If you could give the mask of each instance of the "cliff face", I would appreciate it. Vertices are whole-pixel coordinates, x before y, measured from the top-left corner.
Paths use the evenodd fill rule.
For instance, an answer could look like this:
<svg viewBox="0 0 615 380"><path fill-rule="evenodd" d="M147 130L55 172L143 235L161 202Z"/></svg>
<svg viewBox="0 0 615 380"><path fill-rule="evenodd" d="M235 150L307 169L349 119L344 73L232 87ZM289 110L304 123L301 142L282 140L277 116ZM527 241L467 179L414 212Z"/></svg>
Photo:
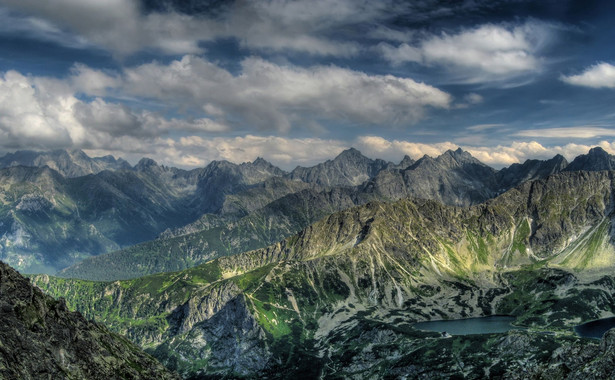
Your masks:
<svg viewBox="0 0 615 380"><path fill-rule="evenodd" d="M29 281L4 263L0 263L0 313L2 321L0 325L0 377L8 379L139 379L176 379L177 376L169 372L154 359L125 338L109 331L101 325L87 320L78 312L69 312L63 300L57 300L45 295L37 288L32 286Z"/></svg>

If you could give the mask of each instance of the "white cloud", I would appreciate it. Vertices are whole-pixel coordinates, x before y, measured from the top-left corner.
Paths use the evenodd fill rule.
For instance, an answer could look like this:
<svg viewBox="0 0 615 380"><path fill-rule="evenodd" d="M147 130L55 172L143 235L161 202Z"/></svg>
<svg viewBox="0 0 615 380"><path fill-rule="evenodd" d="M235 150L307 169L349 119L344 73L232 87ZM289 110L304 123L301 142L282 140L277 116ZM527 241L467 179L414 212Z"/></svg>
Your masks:
<svg viewBox="0 0 615 380"><path fill-rule="evenodd" d="M594 126L576 126L574 127L548 128L538 129L531 129L518 131L513 135L524 137L531 137L571 139L571 138L584 139L600 137L615 136L615 129L611 128L598 127Z"/></svg>
<svg viewBox="0 0 615 380"><path fill-rule="evenodd" d="M112 72L106 72L92 69L82 64L75 64L71 70L70 84L71 84L75 91L85 93L94 96L103 96L111 89L116 88L121 86L121 81L117 74Z"/></svg>
<svg viewBox="0 0 615 380"><path fill-rule="evenodd" d="M116 72L95 70L83 65L76 65L69 76L63 79L29 76L10 71L0 76L0 148L78 148L106 150L116 146L123 146L129 151L149 151L149 145L168 136L209 136L237 129L244 131L253 129L286 132L297 126L317 131L319 121L354 125L409 125L421 119L428 107L447 109L451 101L450 95L429 85L390 75L371 75L334 66L318 66L310 68L277 65L258 58L249 58L242 62L242 70L235 75L201 58L186 56L167 65L152 63ZM170 118L146 109L134 109L127 105L152 100L160 100L170 114L195 116ZM132 103L117 103L110 99L133 98ZM290 153L281 151L276 158L291 157ZM122 139L130 142L127 146Z"/></svg>
<svg viewBox="0 0 615 380"><path fill-rule="evenodd" d="M19 15L12 13L5 9L0 8L0 34L23 37L25 36L39 40L52 42L64 46L71 48L84 48L91 47L87 40L81 36L77 36L62 30L52 23L44 19L35 17Z"/></svg>
<svg viewBox="0 0 615 380"><path fill-rule="evenodd" d="M179 108L188 106L208 112L213 118L240 118L243 124L263 130L289 131L293 126L317 121L329 121L362 125L407 125L423 119L427 107L447 109L452 101L450 95L432 86L409 79L387 75L371 75L334 66L318 66L307 68L287 65L282 66L255 57L242 60L240 73L235 75L204 59L193 56L186 56L167 65L152 63L127 69L123 73L122 91L129 95L163 100ZM110 79L103 83L112 83Z"/></svg>
<svg viewBox="0 0 615 380"><path fill-rule="evenodd" d="M611 65L612 64L601 62L603 63L598 63L589 67L582 73L577 75L563 76L560 77L561 80L569 84L574 85L595 88L615 88L615 66Z"/></svg>
<svg viewBox="0 0 615 380"><path fill-rule="evenodd" d="M90 102L82 101L75 96L71 85L72 81L64 82L54 79L38 77L28 77L14 71L9 71L0 76L0 146L7 149L16 148L93 148L108 149L124 138L152 139L173 132L217 132L229 130L227 125L208 119L193 119L189 120L169 119L148 111L135 111L122 104L109 103L100 98L96 98Z"/></svg>
<svg viewBox="0 0 615 380"><path fill-rule="evenodd" d="M402 43L396 47L383 42L378 46L384 58L396 65L408 62L415 62L425 65L442 65L458 78L457 80L470 83L493 81L498 81L536 72L542 69L542 60L538 54L550 38L551 33L548 25L532 21L517 26L488 24L469 29L463 30L456 34L443 33L439 35L428 35L416 44Z"/></svg>

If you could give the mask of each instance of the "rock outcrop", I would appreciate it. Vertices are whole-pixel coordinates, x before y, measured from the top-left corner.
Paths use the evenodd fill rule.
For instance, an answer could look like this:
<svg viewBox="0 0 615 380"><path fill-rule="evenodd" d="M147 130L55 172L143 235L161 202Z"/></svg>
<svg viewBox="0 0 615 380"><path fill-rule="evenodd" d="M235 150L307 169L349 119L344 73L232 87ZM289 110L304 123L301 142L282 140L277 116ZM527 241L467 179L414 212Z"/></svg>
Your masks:
<svg viewBox="0 0 615 380"><path fill-rule="evenodd" d="M45 295L17 272L5 264L0 262L0 341L0 378L7 379L178 379L153 358L125 338L109 331L101 325L87 320L78 312L69 312L63 299L57 300Z"/></svg>

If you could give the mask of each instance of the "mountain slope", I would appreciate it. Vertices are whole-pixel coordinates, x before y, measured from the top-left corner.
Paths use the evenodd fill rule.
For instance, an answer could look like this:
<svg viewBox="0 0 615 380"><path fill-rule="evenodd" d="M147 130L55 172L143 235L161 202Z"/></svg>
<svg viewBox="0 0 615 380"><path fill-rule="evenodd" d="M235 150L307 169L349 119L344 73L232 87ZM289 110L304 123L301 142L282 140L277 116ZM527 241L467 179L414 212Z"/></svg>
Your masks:
<svg viewBox="0 0 615 380"><path fill-rule="evenodd" d="M0 169L0 257L20 269L30 272L54 272L84 258L154 239L165 230L181 227L193 222L207 212L214 211L223 214L237 214L236 219L260 204L266 204L283 195L306 187L288 180L263 183L284 173L263 160L238 165L227 163L214 163L206 168L189 171L161 166L149 159L143 159L130 170L106 171L79 177L67 178L47 167L40 168L19 166ZM238 193L234 198L225 199Z"/></svg>
<svg viewBox="0 0 615 380"><path fill-rule="evenodd" d="M372 179L364 184L362 191L374 194L377 198L393 200L409 197L437 200L445 204L456 205L468 205L478 203L495 196L497 185L495 174L495 170L483 164L468 153L459 149L455 151L448 151L436 158L425 156L403 170L392 170L382 171Z"/></svg>
<svg viewBox="0 0 615 380"><path fill-rule="evenodd" d="M294 236L264 249L221 258L181 272L161 274L125 281L103 283L38 276L33 281L53 294L65 294L70 305L129 336L168 366L187 377L199 374L238 376L304 376L312 370L322 375L357 376L364 373L378 376L413 362L402 354L370 355L369 346L359 344L362 334L375 334L385 350L403 347L403 352L436 349L425 338L434 336L411 329L412 321L479 316L498 313L513 314L526 326L564 332L577 323L615 313L611 295L615 292L615 279L611 276L615 255L609 233L613 218L614 172L570 172L527 183L483 204L470 207L451 207L432 201L404 199L393 203L373 202L330 215ZM506 336L477 338L480 349L463 353L475 363L451 373L482 373L496 364L481 355L498 346L512 357L525 358L539 368L551 359L534 350L533 342L555 348L579 342L570 336L550 336L530 331L528 336L511 333ZM250 357L240 364L226 359L240 352ZM444 371L437 362L426 357L424 365ZM514 362L497 370L514 373ZM596 231L600 239L587 239L587 231ZM596 242L577 249L585 240ZM516 342L527 348L515 351ZM595 228L606 222L607 228Z"/></svg>
<svg viewBox="0 0 615 380"><path fill-rule="evenodd" d="M354 206L357 202L351 189L334 189L329 191L317 192L313 190L305 190L289 194L242 218L236 220L226 221L206 219L200 223L211 223L203 230L176 236L169 235L165 238L143 243L121 250L86 259L58 273L61 277L70 277L97 280L111 280L126 279L154 273L182 270L219 257L240 253L248 250L261 248L279 241L298 232L307 226L334 212Z"/></svg>
<svg viewBox="0 0 615 380"><path fill-rule="evenodd" d="M79 313L69 312L63 300L57 301L46 295L7 265L0 262L0 309L2 313L2 323L0 327L0 377L8 379L37 379L41 378L68 379L124 378L139 379L176 379L177 377L169 372L152 358L126 339L109 331L104 327L96 323L88 321Z"/></svg>

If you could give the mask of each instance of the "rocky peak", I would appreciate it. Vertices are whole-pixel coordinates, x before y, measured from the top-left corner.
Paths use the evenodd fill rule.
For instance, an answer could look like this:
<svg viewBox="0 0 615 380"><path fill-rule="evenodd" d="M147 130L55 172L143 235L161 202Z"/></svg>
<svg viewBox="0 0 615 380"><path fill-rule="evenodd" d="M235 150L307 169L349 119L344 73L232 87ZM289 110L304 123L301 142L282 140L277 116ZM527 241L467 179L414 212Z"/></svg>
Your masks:
<svg viewBox="0 0 615 380"><path fill-rule="evenodd" d="M435 159L437 162L444 165L449 167L462 166L469 164L473 164L483 166L487 166L481 162L471 155L470 153L458 148L456 151L448 150L444 153Z"/></svg>
<svg viewBox="0 0 615 380"><path fill-rule="evenodd" d="M340 153L334 160L351 159L362 159L367 158L358 150L352 147L350 148L345 150Z"/></svg>
<svg viewBox="0 0 615 380"><path fill-rule="evenodd" d="M406 155L405 155L401 161L398 166L404 169L410 166L415 163L415 159L414 161L410 156Z"/></svg>
<svg viewBox="0 0 615 380"><path fill-rule="evenodd" d="M593 147L587 154L578 156L566 167L565 171L576 171L581 170L590 171L611 170L615 170L615 156L608 154L602 147Z"/></svg>
<svg viewBox="0 0 615 380"><path fill-rule="evenodd" d="M356 186L372 178L388 166L387 162L379 159L373 160L365 156L355 148L349 148L341 153L333 159L309 168L297 166L289 175L291 179L295 179L324 186Z"/></svg>
<svg viewBox="0 0 615 380"><path fill-rule="evenodd" d="M270 176L281 176L287 173L282 170L261 157L257 157L252 163L245 163L241 165L245 170L249 171L254 169L262 173L267 174Z"/></svg>
<svg viewBox="0 0 615 380"><path fill-rule="evenodd" d="M145 171L154 167L158 166L157 162L152 159L148 158L142 158L134 167L135 170L141 172Z"/></svg>

